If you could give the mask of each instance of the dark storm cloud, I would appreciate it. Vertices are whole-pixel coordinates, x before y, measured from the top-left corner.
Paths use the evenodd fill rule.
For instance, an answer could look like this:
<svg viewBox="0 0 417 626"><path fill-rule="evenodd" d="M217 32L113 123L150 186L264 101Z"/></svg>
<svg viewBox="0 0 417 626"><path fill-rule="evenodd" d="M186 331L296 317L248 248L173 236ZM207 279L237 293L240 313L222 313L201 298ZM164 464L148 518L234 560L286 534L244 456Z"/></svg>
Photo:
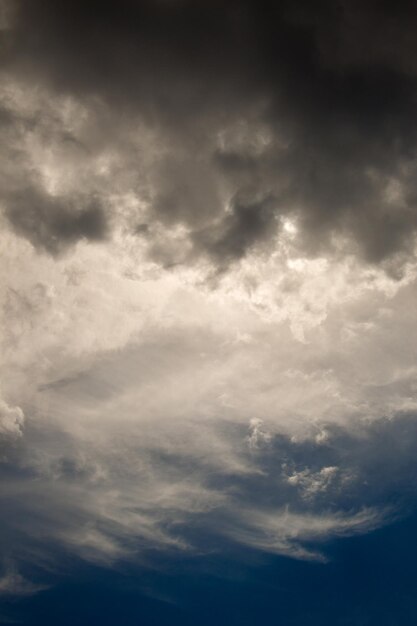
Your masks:
<svg viewBox="0 0 417 626"><path fill-rule="evenodd" d="M221 265L242 257L253 244L274 234L279 220L265 219L265 206L254 204L250 211L234 208L231 217L224 217L224 232L213 236L223 205L217 187L226 184L232 196L250 183L261 196L274 195L277 215L295 213L300 225L299 244L303 252L314 255L332 247L332 237L341 235L349 239L349 251L361 255L367 262L378 263L408 254L417 226L415 176L416 127L415 112L417 71L415 33L417 13L414 3L361 2L353 0L283 1L197 2L169 0L106 2L56 1L15 2L11 30L5 38L5 64L18 74L44 81L55 90L79 97L92 94L103 98L116 111L127 116L140 113L150 124L162 128L173 141L172 167L161 176L152 217L166 225L183 224L190 230L193 248ZM269 130L269 144L263 151L249 150L247 143L217 147L213 138L224 128L245 117L261 102L265 104L255 118ZM202 155L199 166L182 167L184 156L174 157L179 145L190 163Z"/></svg>
<svg viewBox="0 0 417 626"><path fill-rule="evenodd" d="M207 229L196 233L193 239L198 248L203 249L221 265L242 258L249 249L259 241L265 241L276 228L275 224L274 199L268 198L249 200L234 198L230 212L217 227Z"/></svg>
<svg viewBox="0 0 417 626"><path fill-rule="evenodd" d="M67 246L83 238L93 241L99 241L105 238L107 230L106 216L102 207L97 203L78 201L73 199L52 197L33 187L28 187L9 199L5 213L15 232L27 238L34 246L42 248L53 255L62 251Z"/></svg>

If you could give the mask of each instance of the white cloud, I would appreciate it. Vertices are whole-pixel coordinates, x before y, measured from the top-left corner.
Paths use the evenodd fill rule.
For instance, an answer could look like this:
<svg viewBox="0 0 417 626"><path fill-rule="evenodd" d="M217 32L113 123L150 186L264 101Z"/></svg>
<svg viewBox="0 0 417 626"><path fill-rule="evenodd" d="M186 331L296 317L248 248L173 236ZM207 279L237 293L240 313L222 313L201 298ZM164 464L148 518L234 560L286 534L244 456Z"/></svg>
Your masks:
<svg viewBox="0 0 417 626"><path fill-rule="evenodd" d="M263 425L263 421L258 418L252 418L250 421L250 433L247 438L248 445L251 450L255 450L271 441L271 434L264 430Z"/></svg>
<svg viewBox="0 0 417 626"><path fill-rule="evenodd" d="M295 471L288 475L287 482L291 485L301 488L304 497L311 498L318 494L326 491L340 470L335 466L328 466L320 469L319 471L315 472L307 468L300 471Z"/></svg>
<svg viewBox="0 0 417 626"><path fill-rule="evenodd" d="M302 541L318 542L335 538L368 532L377 527L384 521L384 515L378 511L366 509L350 515L317 515L293 513L287 509L264 513L253 511L243 512L243 519L251 524L249 528L240 530L232 535L234 539L257 549L301 559L326 560L325 556L318 550L303 547Z"/></svg>

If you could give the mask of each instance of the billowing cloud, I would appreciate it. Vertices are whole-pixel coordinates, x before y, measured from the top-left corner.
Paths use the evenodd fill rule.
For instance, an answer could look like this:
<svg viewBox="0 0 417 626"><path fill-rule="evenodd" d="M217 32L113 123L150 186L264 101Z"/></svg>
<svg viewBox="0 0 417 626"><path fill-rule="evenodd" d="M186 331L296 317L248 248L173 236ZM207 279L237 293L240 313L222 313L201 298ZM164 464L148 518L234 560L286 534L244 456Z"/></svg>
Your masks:
<svg viewBox="0 0 417 626"><path fill-rule="evenodd" d="M221 268L243 257L255 244L268 243L272 232L279 233L279 217L290 214L298 221L300 252L315 256L326 251L354 253L370 264L383 263L395 276L413 251L416 224L415 196L414 133L415 68L408 59L413 55L412 28L417 15L409 4L392 18L389 9L371 2L322 3L313 9L308 2L261 3L175 2L150 1L138 4L125 0L117 6L100 3L100 12L93 3L9 2L9 26L3 34L5 52L4 71L22 83L30 101L42 86L52 98L71 99L84 109L84 122L68 125L61 112L45 126L49 113L42 109L33 116L29 136L43 135L42 144L52 146L59 130L61 156L79 151L76 161L65 155L65 167L76 168L81 160L92 176L73 178L74 190L94 195L80 202L34 193L33 206L14 200L8 211L18 232L35 243L54 250L57 241L70 242L82 237L101 238L106 228L99 201L121 193L133 194L148 213L133 218L132 229L148 221L149 229L138 231L149 240L150 255L169 266L205 256ZM161 251L158 223L162 229L183 228L183 236L170 253ZM107 149L105 188L91 184L97 176L97 149L102 150ZM3 124L16 123L16 111L5 103ZM367 37L369 22L376 23L387 36ZM147 137L136 132L140 125L153 129L152 148ZM21 147L13 160L18 169L28 159ZM44 225L29 233L31 221ZM142 156L149 148L153 158Z"/></svg>

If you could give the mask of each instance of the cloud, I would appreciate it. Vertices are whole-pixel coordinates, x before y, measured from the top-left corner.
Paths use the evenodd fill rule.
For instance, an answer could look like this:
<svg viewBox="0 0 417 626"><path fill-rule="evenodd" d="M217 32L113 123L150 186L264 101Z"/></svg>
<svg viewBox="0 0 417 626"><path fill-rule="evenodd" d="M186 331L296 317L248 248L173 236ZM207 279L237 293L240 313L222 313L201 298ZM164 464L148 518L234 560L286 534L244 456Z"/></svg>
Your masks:
<svg viewBox="0 0 417 626"><path fill-rule="evenodd" d="M328 487L339 470L336 466L328 466L322 468L317 472L312 472L308 469L297 472L297 470L287 477L288 483L295 486L301 486L304 496L308 498L313 496L319 492L325 491Z"/></svg>
<svg viewBox="0 0 417 626"><path fill-rule="evenodd" d="M193 238L196 245L206 250L210 257L215 259L220 266L227 265L233 260L237 260L245 256L256 243L260 241L264 242L273 236L276 229L274 222L276 218L273 208L273 201L270 197L265 199L243 200L236 198L233 202L230 211L220 224L208 228L195 234Z"/></svg>
<svg viewBox="0 0 417 626"><path fill-rule="evenodd" d="M39 592L40 591L47 589L47 586L36 584L24 578L17 570L16 566L12 563L8 563L6 570L0 579L0 596L8 596L15 597L30 596Z"/></svg>
<svg viewBox="0 0 417 626"><path fill-rule="evenodd" d="M266 513L249 512L246 519L251 523L251 529L240 529L232 535L234 539L254 548L299 559L325 561L325 556L319 551L301 546L303 542L328 540L334 537L348 536L367 532L381 525L383 518L380 511L364 510L352 515L322 515L316 516L308 514L301 515L292 513L288 510L279 510Z"/></svg>
<svg viewBox="0 0 417 626"><path fill-rule="evenodd" d="M64 256L43 255L7 228L2 235L5 262L2 266L3 301L2 372L6 372L4 393L11 405L21 405L26 417L24 434L7 456L1 498L9 504L2 525L3 546L20 562L44 559L63 550L95 562L109 564L120 559L142 559L151 550L203 552L224 541L299 558L323 558L327 539L367 531L389 520L387 501L395 512L413 505L413 489L407 478L413 474L415 397L414 308L415 270L411 264L401 281L354 262L293 258L291 232L286 232L273 257L257 249L219 278L216 290L207 286L204 271L192 266L168 271L148 259L146 249L138 249L136 236L122 232L98 248L82 240ZM293 521L300 530L293 536L289 530Z"/></svg>
<svg viewBox="0 0 417 626"><path fill-rule="evenodd" d="M23 411L17 406L11 406L4 401L1 397L0 399L0 439L12 439L21 436L24 419Z"/></svg>
<svg viewBox="0 0 417 626"><path fill-rule="evenodd" d="M53 197L32 188L19 192L9 202L6 211L6 215L17 234L24 236L33 244L40 247L53 254L57 253L70 244L82 238L92 241L100 241L104 239L106 234L106 219L103 209L97 204L91 204L84 207L72 198L68 202L64 199Z"/></svg>
<svg viewBox="0 0 417 626"><path fill-rule="evenodd" d="M59 11L54 3L15 3L7 38L5 70L29 90L42 85L51 101L69 98L84 111L82 136L61 117L60 153L78 150L80 158L67 162L71 171L81 161L90 175L73 183L85 185L83 204L51 199L40 190L33 192L33 202L18 202L13 223L18 232L54 252L54 237L68 244L83 236L100 239L106 230L102 206L118 193L133 194L148 211L132 219L132 231L145 222L149 228L139 233L149 244L149 255L166 266L209 260L222 270L246 256L256 244L267 244L278 234L282 214L298 220L297 246L301 255L356 254L364 263L381 264L396 277L413 253L417 223L415 207L414 120L415 68L409 60L413 46L411 31L417 15L408 3L392 17L389 10L372 2L321 3L313 12L307 2L283 2L275 7L262 3L231 4L200 2L197 8L189 1L133 3L125 0L116 7L109 2L100 7L99 17L93 5L76 2L61 3ZM55 128L44 125L45 112L36 112L28 135L35 136L43 128L43 145L54 145L59 114L55 115ZM93 192L92 183L97 177L97 147L107 142L107 180ZM160 229L167 231L174 225L183 227L183 236L169 253L163 251L168 235L161 244ZM378 24L387 37L368 37L370 23ZM155 132L151 142L136 132L141 125ZM16 108L4 109L15 124ZM33 232L29 225L35 220L44 225ZM25 147L17 156L23 167ZM62 206L62 213L51 210L52 205ZM148 148L155 158L143 157Z"/></svg>
<svg viewBox="0 0 417 626"><path fill-rule="evenodd" d="M2 538L17 560L32 560L34 545L36 559L67 551L89 561L108 565L120 560L141 560L154 551L201 553L213 550L220 540L296 558L326 559L326 542L338 537L367 532L385 523L414 504L415 496L412 480L415 469L416 432L414 415L376 422L369 427L357 426L354 435L348 429L327 424L328 438L324 444L308 437L300 441L278 433L265 440L267 445L248 448L245 426L222 419L198 420L184 414L170 414L168 420L157 414L154 397L145 402L135 394L130 402L118 400L113 396L95 400L96 410L89 400L96 385L84 377L79 381L71 381L42 392L50 394L49 415L33 423L30 436L3 471L7 472L0 498L9 502L2 522ZM145 415L154 404L151 420ZM185 408L192 414L196 404ZM84 383L91 392L79 388ZM174 396L167 394L171 404ZM179 397L187 396L180 390Z"/></svg>
<svg viewBox="0 0 417 626"><path fill-rule="evenodd" d="M404 2L394 13L372 2L279 2L191 2L187 0L132 2L46 2L10 2L2 37L0 134L1 206L0 371L5 399L0 405L0 432L7 453L0 459L4 480L0 494L5 509L0 544L19 563L44 561L64 552L108 566L119 559L146 559L152 551L208 552L221 544L308 559L325 559L327 541L376 528L415 507L416 387L415 293L417 272L416 251L415 116L414 7ZM5 573L4 588L31 588L17 573Z"/></svg>
<svg viewBox="0 0 417 626"><path fill-rule="evenodd" d="M264 430L262 420L258 418L252 418L250 421L250 435L248 435L247 440L250 450L256 450L261 446L267 444L271 441L271 434Z"/></svg>
<svg viewBox="0 0 417 626"><path fill-rule="evenodd" d="M204 550L214 533L244 545L300 558L322 558L320 548L307 545L358 531L365 532L386 521L387 500L394 509L409 506L394 494L414 496L408 477L413 475L415 442L414 413L401 419L400 409L411 408L413 374L404 352L392 353L400 340L389 332L390 316L380 316L373 331L363 320L365 312L361 307L359 324L350 312L353 337L348 336L343 355L331 348L334 320L302 344L280 325L275 344L268 332L270 344L265 353L264 324L242 318L242 303L234 310L232 298L217 308L210 291L201 301L184 290L161 307L156 325L157 300L163 296L155 290L150 324L132 339L130 334L101 338L102 330L95 324L101 343L71 344L62 358L62 332L42 330L44 364L37 364L30 352L21 356L29 359L32 386L25 389L25 412L30 415L23 439L9 464L7 484L1 494L9 503L2 534L23 559L32 542L48 551L47 544L101 563L140 555L148 550ZM389 341L383 349L391 360L377 365L381 332ZM357 383L350 373L352 350L363 359L362 371L356 364ZM268 525L287 508L292 513L271 532ZM66 331L71 337L71 328L83 328L79 314ZM238 319L241 331L252 333L245 340L235 336ZM322 332L331 333L324 358ZM117 351L105 349L108 341L116 341ZM295 519L300 530L293 536L290 530ZM336 315L342 333L346 320ZM400 355L396 381L391 378ZM395 306L386 295L385 306ZM409 311L408 300L403 301L404 311ZM18 373L28 368L19 362ZM357 333L364 353L359 353ZM373 317L373 306L364 318ZM409 345L411 367L414 351Z"/></svg>

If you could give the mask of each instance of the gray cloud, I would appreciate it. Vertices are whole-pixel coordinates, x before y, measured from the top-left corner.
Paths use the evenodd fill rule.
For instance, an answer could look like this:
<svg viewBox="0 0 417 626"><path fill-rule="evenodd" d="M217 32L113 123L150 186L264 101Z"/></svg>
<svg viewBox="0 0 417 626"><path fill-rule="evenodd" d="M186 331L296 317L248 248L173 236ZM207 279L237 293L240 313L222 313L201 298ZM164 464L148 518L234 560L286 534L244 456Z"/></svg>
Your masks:
<svg viewBox="0 0 417 626"><path fill-rule="evenodd" d="M416 145L415 117L416 77L412 57L416 13L412 4L404 3L394 11L372 2L321 2L312 7L307 1L283 2L192 3L187 1L134 3L127 0L121 3L68 2L16 3L7 37L5 68L26 80L28 73L54 93L69 94L78 99L101 98L117 116L133 121L137 115L162 133L170 156L150 171L153 182L151 219L170 227L173 223L185 225L195 254L169 253L170 262L190 262L202 254L221 266L242 258L255 242L276 235L278 220L264 221L264 209L259 207L259 215L242 228L231 226L224 208L236 194L245 194L248 185L263 197L271 193L276 200L274 213L297 216L300 232L298 244L302 253L315 256L325 250L340 250L339 238L346 239L344 252L357 254L368 263L403 262L411 254L416 226L414 158ZM99 211L89 212L45 226L51 233L38 237L43 242L62 235L63 241L101 231ZM237 119L247 126L246 139L224 141L220 147L215 138L228 136ZM155 246L151 228L147 234L154 259L164 256L159 245ZM224 235L215 235L221 215L226 229ZM132 154L125 153L125 167L132 169ZM264 145L255 125L265 128ZM32 220L21 215L15 220L19 224ZM367 36L369 30L386 35ZM150 172L138 172L140 180ZM235 222L243 215L235 210Z"/></svg>
<svg viewBox="0 0 417 626"><path fill-rule="evenodd" d="M83 238L93 241L99 241L105 238L107 231L106 215L102 207L97 203L70 198L57 198L32 187L30 187L15 194L9 201L5 213L16 233L27 238L34 246L42 248L52 254L56 254L69 245Z"/></svg>
<svg viewBox="0 0 417 626"><path fill-rule="evenodd" d="M274 199L269 197L258 199L236 198L232 199L232 205L228 214L223 218L221 222L193 234L193 242L197 249L203 250L221 266L241 258L255 245L259 242L267 243L277 229L276 221L277 215L274 209Z"/></svg>

